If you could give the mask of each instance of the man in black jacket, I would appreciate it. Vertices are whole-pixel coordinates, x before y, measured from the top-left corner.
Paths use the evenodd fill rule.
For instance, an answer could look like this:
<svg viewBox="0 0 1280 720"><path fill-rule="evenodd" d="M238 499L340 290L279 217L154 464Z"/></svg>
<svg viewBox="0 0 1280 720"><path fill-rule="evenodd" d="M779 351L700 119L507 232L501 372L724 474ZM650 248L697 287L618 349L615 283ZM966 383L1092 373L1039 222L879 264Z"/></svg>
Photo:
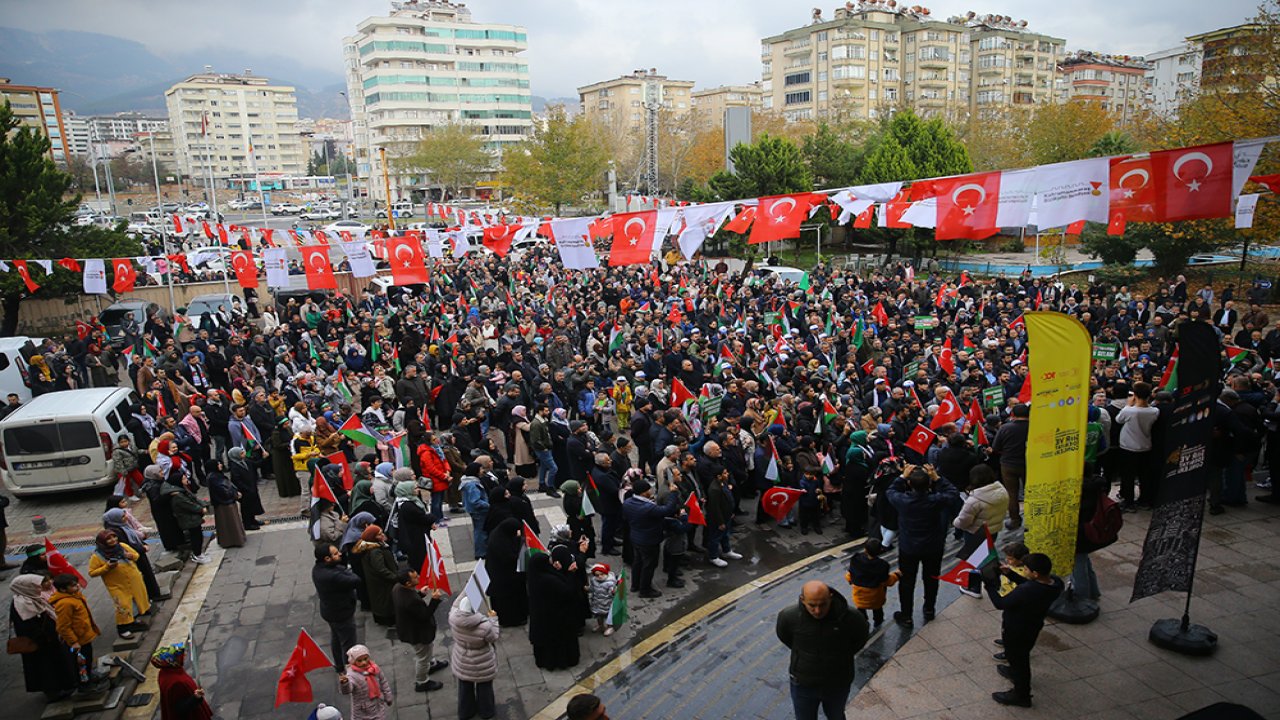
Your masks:
<svg viewBox="0 0 1280 720"><path fill-rule="evenodd" d="M617 473L612 470L612 460L608 454L598 453L595 457L595 466L590 473L590 477L598 492L598 502L597 511L601 517L601 554L606 555L617 555L618 533L621 527L622 509L620 498L621 481Z"/></svg>
<svg viewBox="0 0 1280 720"><path fill-rule="evenodd" d="M869 627L866 618L851 609L842 595L821 581L809 581L803 586L798 604L780 610L776 622L776 633L780 641L791 650L789 670L791 694L796 720L817 720L819 706L828 720L843 720L855 669L855 656L868 639Z"/></svg>
<svg viewBox="0 0 1280 720"><path fill-rule="evenodd" d="M313 568L312 577L319 601L321 617L328 623L331 631L331 647L337 673L344 674L346 653L349 648L357 644L357 636L354 618L357 600L356 591L362 584L362 580L342 563L342 553L331 544L314 548L316 563Z"/></svg>
<svg viewBox="0 0 1280 720"><path fill-rule="evenodd" d="M428 599L426 588L418 588L419 573L411 569L402 572L399 576L397 585L392 589L392 599L395 612L397 637L399 641L412 645L414 654L415 678L415 690L421 692L435 691L444 687L441 682L429 679L429 674L448 666L448 661L432 659L432 651L437 632L435 612L444 594L437 588L431 591Z"/></svg>
<svg viewBox="0 0 1280 720"><path fill-rule="evenodd" d="M1017 573L1007 572L1003 574L1017 584L1004 598L999 595L1000 583L998 574L983 579L994 608L1002 610L1002 639L1005 649L995 657L1008 661L1009 665L996 667L1001 675L1011 680L1014 686L1010 691L992 693L993 699L1000 704L1031 707L1031 685L1030 654L1035 645L1050 607L1064 589L1062 580L1051 575L1052 563L1049 557L1040 553L1031 553L1022 560L1029 575L1025 578Z"/></svg>
<svg viewBox="0 0 1280 720"><path fill-rule="evenodd" d="M633 568L635 579L635 586L641 598L659 598L662 593L653 587L653 577L657 567L660 547L664 538L663 528L665 519L675 515L680 509L680 496L674 481L669 487L669 492L663 504L659 505L653 501L654 491L648 480L641 478L634 481L632 495L625 500L622 506L622 513L628 524L633 550Z"/></svg>
<svg viewBox="0 0 1280 720"><path fill-rule="evenodd" d="M923 614L926 622L934 618L948 521L959 504L959 493L947 479L939 477L930 465L920 468L908 464L886 492L887 499L899 513L899 564L902 575L899 590L901 610L894 613L895 622L905 627L912 627L915 583L918 572L923 572L924 597Z"/></svg>

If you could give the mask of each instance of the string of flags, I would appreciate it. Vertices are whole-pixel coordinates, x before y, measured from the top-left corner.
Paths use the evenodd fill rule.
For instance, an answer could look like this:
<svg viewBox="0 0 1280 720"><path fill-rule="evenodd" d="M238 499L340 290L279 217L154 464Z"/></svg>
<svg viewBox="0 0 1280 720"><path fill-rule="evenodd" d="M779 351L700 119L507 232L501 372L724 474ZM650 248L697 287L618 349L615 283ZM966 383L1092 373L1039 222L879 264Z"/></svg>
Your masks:
<svg viewBox="0 0 1280 720"><path fill-rule="evenodd" d="M1236 228L1251 228L1259 198L1277 194L1280 175L1251 175L1266 144L1280 135L1140 154L1078 160L1022 169L989 172L701 204L627 195L654 208L585 218L520 217L470 211L443 203L427 203L427 215L449 225L446 229L412 228L393 235L376 229L327 231L214 224L188 216L172 215L174 234L198 233L231 249L229 266L242 288L259 287L259 266L264 270L268 287L288 287L290 250L294 250L311 289L337 289L333 266L340 252L356 278L376 276L374 256L389 263L395 284L427 283L426 258L463 257L474 249L473 240L504 259L516 244L536 234L556 246L564 268L581 271L602 265L595 242L611 239L608 266L648 264L663 240L671 235L684 256L692 259L708 237L721 230L747 235L749 245L797 239L803 222L825 207L836 222L869 229L875 220L884 228L932 227L938 240L985 239L1011 227L1064 228L1067 234L1079 234L1087 221L1106 225L1108 234L1122 235L1129 222L1166 222L1235 217ZM154 256L0 260L0 272L17 271L30 294L41 288L34 267L50 276L55 265L82 274L85 293L129 293L136 287L139 265L149 274L166 274L173 265L190 272L191 260L185 252ZM1267 193L1240 194L1249 180L1269 189Z"/></svg>

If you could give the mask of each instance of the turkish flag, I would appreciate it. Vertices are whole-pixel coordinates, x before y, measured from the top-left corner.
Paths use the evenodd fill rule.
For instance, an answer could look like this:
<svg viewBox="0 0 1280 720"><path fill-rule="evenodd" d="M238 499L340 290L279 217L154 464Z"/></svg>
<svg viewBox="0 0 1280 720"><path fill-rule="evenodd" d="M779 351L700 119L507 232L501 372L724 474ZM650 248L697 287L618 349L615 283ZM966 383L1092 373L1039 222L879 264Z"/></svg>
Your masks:
<svg viewBox="0 0 1280 720"><path fill-rule="evenodd" d="M396 285L427 283L429 279L426 268L419 231L411 231L410 235L391 237L387 242L387 259L391 266L393 281Z"/></svg>
<svg viewBox="0 0 1280 720"><path fill-rule="evenodd" d="M883 327L888 325L889 317L883 306L882 302L878 301L871 312L872 319L878 326Z"/></svg>
<svg viewBox="0 0 1280 720"><path fill-rule="evenodd" d="M46 561L51 577L67 574L75 576L83 587L87 587L88 583L82 574L73 566L47 537L43 540L46 551Z"/></svg>
<svg viewBox="0 0 1280 720"><path fill-rule="evenodd" d="M330 262L328 246L303 246L299 248L306 275L308 289L337 289L336 279Z"/></svg>
<svg viewBox="0 0 1280 720"><path fill-rule="evenodd" d="M746 234L751 227L757 214L757 209L754 205L746 207L730 221L723 226L725 230L738 234Z"/></svg>
<svg viewBox="0 0 1280 720"><path fill-rule="evenodd" d="M428 588L448 594L452 594L442 554L435 539L431 539L417 586L419 589Z"/></svg>
<svg viewBox="0 0 1280 720"><path fill-rule="evenodd" d="M1152 166L1150 156L1143 155L1118 158L1111 160L1109 186L1109 214L1108 235L1122 235L1128 222L1150 222L1155 220L1154 209L1156 188L1152 180Z"/></svg>
<svg viewBox="0 0 1280 720"><path fill-rule="evenodd" d="M657 214L654 210L617 215L613 217L614 238L609 258L609 266L615 266L638 264L646 264L650 262L656 235Z"/></svg>
<svg viewBox="0 0 1280 720"><path fill-rule="evenodd" d="M75 258L66 257L57 261L56 264L72 272L76 272L77 273L82 272L82 268L80 264Z"/></svg>
<svg viewBox="0 0 1280 720"><path fill-rule="evenodd" d="M275 707L287 702L309 703L313 701L312 688L306 676L308 672L321 669L334 667L331 661L305 630L301 630L296 644L283 670L278 682Z"/></svg>
<svg viewBox="0 0 1280 720"><path fill-rule="evenodd" d="M1274 174L1270 175L1253 175L1249 177L1249 180L1267 187L1274 193L1280 195L1280 174Z"/></svg>
<svg viewBox="0 0 1280 720"><path fill-rule="evenodd" d="M214 239L214 234L207 221L201 221L202 230L207 239Z"/></svg>
<svg viewBox="0 0 1280 720"><path fill-rule="evenodd" d="M258 276L252 252L248 250L240 250L231 253L231 262L239 285L243 288L258 288Z"/></svg>
<svg viewBox="0 0 1280 720"><path fill-rule="evenodd" d="M922 455L924 455L936 439L936 434L922 424L917 424L904 445Z"/></svg>
<svg viewBox="0 0 1280 720"><path fill-rule="evenodd" d="M891 201L885 204L881 225L890 228L912 228L911 224L901 220L902 216L911 205L912 188L908 187L900 190Z"/></svg>
<svg viewBox="0 0 1280 720"><path fill-rule="evenodd" d="M264 244L270 247L277 247L273 239L274 230L270 228L260 228L259 231Z"/></svg>
<svg viewBox="0 0 1280 720"><path fill-rule="evenodd" d="M116 258L112 260L113 276L113 290L117 293L133 292L136 282L136 272L134 268L132 259L128 258Z"/></svg>
<svg viewBox="0 0 1280 720"><path fill-rule="evenodd" d="M943 425L948 423L952 423L964 416L953 393L948 392L942 401L930 424L931 429L936 430Z"/></svg>
<svg viewBox="0 0 1280 720"><path fill-rule="evenodd" d="M28 265L26 260L20 260L16 259L12 261L18 273L24 282L27 288L29 293L33 293L41 287L32 279Z"/></svg>
<svg viewBox="0 0 1280 720"><path fill-rule="evenodd" d="M517 224L498 224L484 229L483 233L482 244L501 258L505 258L509 254L511 245L521 226Z"/></svg>
<svg viewBox="0 0 1280 720"><path fill-rule="evenodd" d="M1126 230L1127 220L1124 211L1112 210L1110 214L1110 220L1107 227L1107 234L1110 236L1122 236Z"/></svg>
<svg viewBox="0 0 1280 720"><path fill-rule="evenodd" d="M862 229L871 228L872 217L875 205L869 205L865 210L857 215L852 226L855 228Z"/></svg>
<svg viewBox="0 0 1280 720"><path fill-rule="evenodd" d="M939 358L939 364L942 370L949 375L954 374L956 369L955 364L951 338L949 336L942 346Z"/></svg>
<svg viewBox="0 0 1280 720"><path fill-rule="evenodd" d="M600 240L609 238L613 233L612 217L603 217L596 219L589 224L589 231L590 235L593 240Z"/></svg>
<svg viewBox="0 0 1280 720"><path fill-rule="evenodd" d="M1022 404L1026 404L1030 403L1032 396L1032 388L1031 375L1029 372L1025 377L1017 398L1018 402Z"/></svg>
<svg viewBox="0 0 1280 720"><path fill-rule="evenodd" d="M986 421L978 399L974 398L966 415L966 422L972 425L982 425Z"/></svg>
<svg viewBox="0 0 1280 720"><path fill-rule="evenodd" d="M216 227L219 240L224 246L230 245L227 229L223 224L219 223Z"/></svg>
<svg viewBox="0 0 1280 720"><path fill-rule="evenodd" d="M172 217L174 232L179 235L183 234L183 228L182 223L180 218L177 214L173 214Z"/></svg>
<svg viewBox="0 0 1280 720"><path fill-rule="evenodd" d="M800 237L800 225L806 218L815 198L820 198L825 201L825 196L804 193L799 194L765 197L760 198L757 214L757 221L753 226L748 240L749 244L757 244L786 239L794 239Z"/></svg>
<svg viewBox="0 0 1280 720"><path fill-rule="evenodd" d="M773 487L766 491L762 497L761 502L764 511L779 522L783 520L804 494L802 490L786 487Z"/></svg>
<svg viewBox="0 0 1280 720"><path fill-rule="evenodd" d="M706 518L695 493L690 493L686 501L685 506L687 510L687 522L692 525L697 525L706 526Z"/></svg>
<svg viewBox="0 0 1280 720"><path fill-rule="evenodd" d="M989 172L942 179L932 181L937 199L937 215L936 238L940 240L963 239L983 239L994 235L999 229L997 220L1001 172Z"/></svg>
<svg viewBox="0 0 1280 720"><path fill-rule="evenodd" d="M1233 164L1233 142L1150 153L1151 173L1155 183L1155 221L1164 222L1209 218L1228 217L1232 214Z"/></svg>
<svg viewBox="0 0 1280 720"><path fill-rule="evenodd" d="M186 255L181 253L168 254L166 257L168 261L179 266L185 273L190 274L191 270Z"/></svg>

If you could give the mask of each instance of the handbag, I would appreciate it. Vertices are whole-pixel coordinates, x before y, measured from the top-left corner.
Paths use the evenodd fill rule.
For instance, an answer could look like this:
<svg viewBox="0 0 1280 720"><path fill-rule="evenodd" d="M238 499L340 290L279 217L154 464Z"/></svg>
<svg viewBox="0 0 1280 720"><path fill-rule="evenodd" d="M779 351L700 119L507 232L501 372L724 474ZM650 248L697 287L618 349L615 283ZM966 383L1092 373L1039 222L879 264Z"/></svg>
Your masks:
<svg viewBox="0 0 1280 720"><path fill-rule="evenodd" d="M36 652L38 648L36 641L28 637L15 635L12 620L10 620L9 627L9 636L6 646L6 653L11 655L28 654Z"/></svg>

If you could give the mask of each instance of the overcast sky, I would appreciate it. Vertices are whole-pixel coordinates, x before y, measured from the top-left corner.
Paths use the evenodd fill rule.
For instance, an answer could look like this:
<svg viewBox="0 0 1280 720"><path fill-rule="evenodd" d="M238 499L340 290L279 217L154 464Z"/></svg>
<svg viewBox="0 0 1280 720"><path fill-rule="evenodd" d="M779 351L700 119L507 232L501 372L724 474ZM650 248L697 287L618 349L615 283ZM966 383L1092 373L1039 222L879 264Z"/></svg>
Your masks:
<svg viewBox="0 0 1280 720"><path fill-rule="evenodd" d="M477 0L467 3L478 21L518 24L528 29L529 47L527 53L533 93L549 97L575 97L577 87L650 66L671 77L696 82L699 88L759 80L759 39L808 23L812 7L820 7L828 20L839 3L784 0L648 0L624 2L605 0ZM100 32L139 41L161 56L209 47L238 48L260 53L274 51L315 67L341 73L341 40L364 18L388 13L391 4L383 0L217 0L210 2L155 0L59 0L55 3L26 0L0 0L0 24L36 31L58 29ZM1086 49L1119 54L1141 54L1174 46L1186 35L1237 24L1255 13L1259 0L1215 0L1208 2L1141 0L1072 0L1060 2L942 0L928 4L934 17L943 18L973 10L979 14L996 13L1028 20L1030 30L1066 39L1068 50Z"/></svg>

